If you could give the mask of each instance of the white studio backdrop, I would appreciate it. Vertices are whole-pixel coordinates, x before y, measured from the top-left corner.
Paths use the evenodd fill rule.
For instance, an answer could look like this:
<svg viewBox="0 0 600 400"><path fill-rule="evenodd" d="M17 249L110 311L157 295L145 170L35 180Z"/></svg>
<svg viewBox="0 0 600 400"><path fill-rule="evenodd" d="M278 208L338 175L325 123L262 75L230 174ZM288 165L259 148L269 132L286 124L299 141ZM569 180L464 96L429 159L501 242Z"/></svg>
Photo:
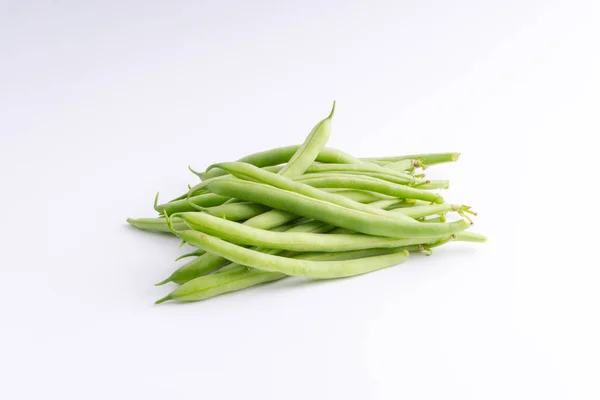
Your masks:
<svg viewBox="0 0 600 400"><path fill-rule="evenodd" d="M596 226L595 138L599 130L599 4L594 1L326 1L78 2L70 1L0 2L0 205L4 211L0 258L4 300L0 306L0 398L16 399L194 398L500 399L599 399L598 263L593 255ZM158 189L164 201L179 194L196 178L186 170L273 147L301 142L314 124L328 114L332 100L338 101L330 145L357 156L454 151L463 153L458 163L429 169L432 177L452 180L446 200L472 205L480 214L473 229L489 236L488 244L450 244L428 257L414 256L402 266L351 279L323 282L290 279L198 303L152 305L173 288L152 286L175 269L174 257L181 255L176 238L139 232L124 224L127 217L153 216L152 199Z"/></svg>

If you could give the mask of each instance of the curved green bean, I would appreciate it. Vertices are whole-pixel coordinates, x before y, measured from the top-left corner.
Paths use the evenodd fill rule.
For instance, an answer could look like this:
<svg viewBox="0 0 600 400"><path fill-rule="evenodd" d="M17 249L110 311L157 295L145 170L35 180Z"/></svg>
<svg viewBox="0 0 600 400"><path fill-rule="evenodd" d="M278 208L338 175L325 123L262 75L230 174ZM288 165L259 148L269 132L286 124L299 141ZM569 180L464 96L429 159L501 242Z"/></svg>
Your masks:
<svg viewBox="0 0 600 400"><path fill-rule="evenodd" d="M318 188L325 187L323 188L340 187L367 190L384 194L396 197L428 201L438 203L443 203L443 198L438 194L432 192L394 183L371 177L354 175L349 174L325 176L325 174L318 177L312 178L308 174L300 181L307 185Z"/></svg>
<svg viewBox="0 0 600 400"><path fill-rule="evenodd" d="M402 237L434 237L448 235L465 230L469 225L463 220L445 224L409 222L395 218L387 218L383 216L358 211L328 202L263 184L235 179L209 182L209 190L214 193L266 205L276 209L292 212L298 215L322 221L340 227L350 229L355 231L379 236Z"/></svg>
<svg viewBox="0 0 600 400"><path fill-rule="evenodd" d="M237 244L300 252L332 252L384 247L389 248L399 247L430 242L437 238L434 237L399 238L380 237L356 233L352 234L325 234L301 232L274 232L255 228L214 217L208 214L196 212L187 212L173 215L172 217L178 217L185 221L190 228Z"/></svg>
<svg viewBox="0 0 600 400"><path fill-rule="evenodd" d="M312 130L304 142L294 154L287 164L278 173L281 175L292 177L302 175L305 171L314 161L317 157L319 153L325 146L330 136L331 130L331 121L335 112L335 100L334 102L331 111L328 117L319 122Z"/></svg>

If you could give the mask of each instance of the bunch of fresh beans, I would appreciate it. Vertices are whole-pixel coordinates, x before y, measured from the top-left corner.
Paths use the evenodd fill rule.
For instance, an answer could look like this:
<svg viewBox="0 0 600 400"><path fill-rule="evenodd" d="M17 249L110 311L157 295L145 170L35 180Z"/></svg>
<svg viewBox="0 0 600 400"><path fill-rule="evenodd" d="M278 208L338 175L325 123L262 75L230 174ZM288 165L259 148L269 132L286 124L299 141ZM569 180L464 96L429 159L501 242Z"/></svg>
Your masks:
<svg viewBox="0 0 600 400"><path fill-rule="evenodd" d="M160 215L155 218L127 219L130 224L142 230L170 232L197 249L178 258L192 258L157 286L171 282L180 285L156 304L171 300L183 302L204 300L218 295L293 276L321 279L342 278L371 272L403 263L412 252L431 254L432 248L454 241L482 242L486 240L482 235L466 231L472 223L471 215L476 215L469 206L445 203L436 189L448 189L449 183L444 180L426 180L423 171L429 166L458 160L459 153L423 154L374 158L356 158L339 150L325 147L330 135L335 101L331 113L316 125L302 144L272 149L249 155L233 162L223 162L211 165L203 172L191 171L202 180L174 200L160 205L155 197L154 208Z"/></svg>

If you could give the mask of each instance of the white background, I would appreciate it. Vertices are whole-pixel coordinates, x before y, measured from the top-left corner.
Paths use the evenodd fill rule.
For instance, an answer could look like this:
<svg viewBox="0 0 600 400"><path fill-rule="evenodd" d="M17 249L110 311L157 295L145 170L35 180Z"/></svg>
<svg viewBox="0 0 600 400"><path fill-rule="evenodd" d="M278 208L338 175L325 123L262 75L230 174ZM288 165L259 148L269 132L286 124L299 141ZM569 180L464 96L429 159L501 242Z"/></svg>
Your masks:
<svg viewBox="0 0 600 400"><path fill-rule="evenodd" d="M6 399L208 398L313 399L600 399L599 278L597 255L597 146L591 144L599 132L599 6L597 1L310 1L84 2L58 1L0 1L0 140L1 208L0 397ZM452 180L446 199L471 205L481 213L473 229L490 236L488 244L450 244L429 257L415 255L402 266L351 279L316 283L290 279L197 303L152 305L173 287L153 287L176 267L177 239L127 227L125 217L153 216L152 197L160 189L163 201L180 193L196 179L186 171L275 146L299 143L317 121L326 115L334 98L338 103L330 145L360 156L449 151L462 151L460 162L430 169L433 176Z"/></svg>

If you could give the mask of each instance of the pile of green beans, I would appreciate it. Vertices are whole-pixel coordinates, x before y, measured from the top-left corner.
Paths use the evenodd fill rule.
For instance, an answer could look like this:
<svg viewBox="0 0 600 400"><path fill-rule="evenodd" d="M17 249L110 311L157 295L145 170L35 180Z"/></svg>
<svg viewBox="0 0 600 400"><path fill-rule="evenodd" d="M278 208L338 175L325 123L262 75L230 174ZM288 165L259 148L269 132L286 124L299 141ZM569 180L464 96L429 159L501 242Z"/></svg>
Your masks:
<svg viewBox="0 0 600 400"><path fill-rule="evenodd" d="M180 285L156 304L171 300L183 302L197 301L292 276L320 279L342 278L371 272L403 263L411 253L432 254L432 249L452 241L485 242L485 236L466 230L473 223L471 216L476 215L469 206L446 203L436 189L448 189L450 183L445 180L427 180L423 171L430 166L459 160L459 153L420 154L389 157L356 158L339 150L326 147L335 110L335 101L329 116L317 123L302 144L272 149L246 156L236 161L222 162L211 165L202 172L191 170L201 181L173 200L159 205L157 193L153 206L160 216L153 218L127 219L128 224L143 230L170 233L197 249L179 257L191 259L158 284L174 283ZM448 214L456 217L449 221Z"/></svg>

